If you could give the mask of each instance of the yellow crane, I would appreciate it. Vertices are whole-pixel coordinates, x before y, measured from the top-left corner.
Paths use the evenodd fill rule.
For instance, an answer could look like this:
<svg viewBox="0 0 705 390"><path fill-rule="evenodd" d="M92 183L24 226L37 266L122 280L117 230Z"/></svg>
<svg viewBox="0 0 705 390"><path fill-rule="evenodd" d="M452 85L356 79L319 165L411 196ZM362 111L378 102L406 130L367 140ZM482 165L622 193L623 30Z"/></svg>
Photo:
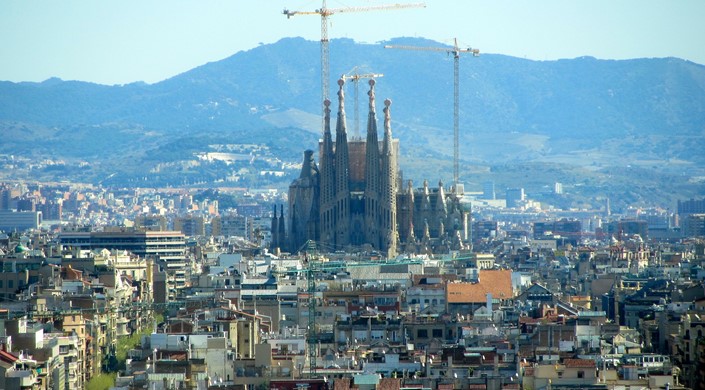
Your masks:
<svg viewBox="0 0 705 390"><path fill-rule="evenodd" d="M354 85L354 130L353 139L360 139L360 134L359 127L360 129L359 110L359 83L360 79L371 79L380 78L384 76L383 74L369 73L365 74L361 74L357 73L358 67L354 67L350 72L341 76L342 80L352 80Z"/></svg>
<svg viewBox="0 0 705 390"><path fill-rule="evenodd" d="M393 4L359 7L331 8L327 8L327 0L322 0L322 7L313 11L293 11L286 9L283 10L283 14L290 18L297 15L320 15L321 19L321 75L322 97L324 101L329 98L329 51L328 28L328 19L331 15L339 13L364 12L368 11L385 10L408 8L421 8L425 7L425 3L401 4Z"/></svg>
<svg viewBox="0 0 705 390"><path fill-rule="evenodd" d="M439 51L454 55L454 122L453 176L454 191L458 193L459 175L459 61L461 53L470 53L475 57L479 56L479 49L469 48L459 48L456 37L453 47L427 47L417 46L395 45L386 45L385 48L412 50L433 51Z"/></svg>

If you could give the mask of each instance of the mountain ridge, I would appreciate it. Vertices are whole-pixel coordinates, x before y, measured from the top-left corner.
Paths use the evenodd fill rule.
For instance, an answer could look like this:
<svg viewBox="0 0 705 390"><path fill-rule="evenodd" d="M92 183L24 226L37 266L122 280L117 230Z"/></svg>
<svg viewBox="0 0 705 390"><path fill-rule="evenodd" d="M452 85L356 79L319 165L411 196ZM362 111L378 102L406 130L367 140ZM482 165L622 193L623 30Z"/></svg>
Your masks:
<svg viewBox="0 0 705 390"><path fill-rule="evenodd" d="M97 170L107 147L130 148L130 169L152 162L155 157L190 158L197 147L207 147L209 141L263 143L278 150L284 159L298 160L303 149L314 149L320 127L320 43L299 38L285 38L275 43L252 48L152 84L139 82L112 86L51 78L39 83L0 82L0 129L4 135L0 153L21 153L69 159L92 159ZM541 163L569 164L594 170L609 166L638 165L676 171L685 168L700 171L705 165L705 154L695 152L705 147L705 66L673 57L621 60L602 60L586 56L573 59L539 61L494 54L482 54L477 59L467 55L460 58L460 144L462 166L481 165ZM391 98L393 133L402 143L402 168L411 173L434 174L415 161L421 156L446 161L452 156L453 103L453 58L442 53L387 49L383 45L446 46L426 39L402 37L374 44L356 43L348 38L331 40L331 75L341 75L357 67L359 72L384 73L375 86L378 106L385 98ZM359 83L361 129L365 129L368 84ZM353 84L345 85L349 132L353 127ZM437 168L436 176L448 176L447 168ZM337 84L331 79L333 101ZM121 164L116 156L109 165Z"/></svg>

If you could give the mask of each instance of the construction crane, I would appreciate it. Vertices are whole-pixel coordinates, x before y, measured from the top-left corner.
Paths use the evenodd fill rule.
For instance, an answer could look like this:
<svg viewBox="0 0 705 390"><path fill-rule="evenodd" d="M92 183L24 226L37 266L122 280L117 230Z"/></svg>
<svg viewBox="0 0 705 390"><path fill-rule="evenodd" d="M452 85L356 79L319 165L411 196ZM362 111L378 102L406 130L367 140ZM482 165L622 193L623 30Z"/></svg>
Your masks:
<svg viewBox="0 0 705 390"><path fill-rule="evenodd" d="M283 9L283 14L290 18L297 15L320 15L321 19L321 74L322 102L329 98L329 51L328 28L328 18L332 15L338 13L363 12L370 11L409 8L421 8L425 7L425 3L401 4L392 4L362 7L327 8L327 0L322 0L322 4L321 8L313 11L291 11L287 9Z"/></svg>
<svg viewBox="0 0 705 390"><path fill-rule="evenodd" d="M360 134L359 127L360 129L359 110L359 79L371 79L380 78L384 76L383 74L368 73L366 74L357 74L357 67L356 67L346 74L342 74L341 78L346 81L348 80L352 80L354 85L354 130L353 139L360 139Z"/></svg>
<svg viewBox="0 0 705 390"><path fill-rule="evenodd" d="M454 191L458 193L459 177L459 61L461 53L471 53L475 57L479 56L479 49L469 48L458 48L457 37L454 41L454 46L450 48L446 47L426 47L399 45L386 45L385 48L412 50L433 51L439 51L454 55L454 124L453 177Z"/></svg>

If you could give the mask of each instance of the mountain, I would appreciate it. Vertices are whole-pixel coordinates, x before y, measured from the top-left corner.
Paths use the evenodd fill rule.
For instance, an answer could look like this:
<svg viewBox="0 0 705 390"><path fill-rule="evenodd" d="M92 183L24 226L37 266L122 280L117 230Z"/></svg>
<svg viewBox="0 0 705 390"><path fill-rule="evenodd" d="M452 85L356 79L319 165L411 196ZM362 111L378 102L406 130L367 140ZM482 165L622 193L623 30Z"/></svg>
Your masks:
<svg viewBox="0 0 705 390"><path fill-rule="evenodd" d="M320 131L320 43L297 38L287 38L204 65L156 84L137 83L111 86L53 79L40 83L0 82L0 154L66 160L66 174L76 180L95 181L115 172L114 180L129 181L130 176L144 176L161 164L186 160L216 144L264 144L280 159L297 163L304 148L314 148ZM478 57L460 56L460 78L461 180L474 183L480 172L501 166L561 166L604 172L629 167L686 176L695 186L690 192L703 192L701 177L705 177L705 73L705 66L674 58L603 60L587 57L554 61L535 61L493 54L482 54ZM401 140L402 164L406 177L440 177L449 182L453 126L453 57L440 52L385 49L385 45L441 46L438 42L417 38L400 38L376 44L361 44L345 38L331 41L331 75L341 75L355 69L360 73L382 73L375 86L379 112L382 99L392 99L393 134ZM348 81L346 107L349 131L354 132L354 84ZM365 128L368 84L362 79L359 86L361 127ZM83 169L69 169L72 161L82 160Z"/></svg>

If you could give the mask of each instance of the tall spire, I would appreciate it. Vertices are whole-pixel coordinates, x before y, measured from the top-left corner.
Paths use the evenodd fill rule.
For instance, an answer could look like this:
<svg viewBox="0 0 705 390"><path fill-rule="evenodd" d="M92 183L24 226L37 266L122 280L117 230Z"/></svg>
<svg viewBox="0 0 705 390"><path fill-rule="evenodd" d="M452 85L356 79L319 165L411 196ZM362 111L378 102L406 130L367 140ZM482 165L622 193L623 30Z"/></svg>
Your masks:
<svg viewBox="0 0 705 390"><path fill-rule="evenodd" d="M334 228L336 232L336 236L334 240L334 244L339 245L348 245L350 241L350 193L349 188L350 184L349 159L348 144L346 126L346 118L344 108L344 80L338 80L339 89L338 93L339 101L338 119L336 129L335 154L335 182L336 192L334 196L335 211L338 215Z"/></svg>
<svg viewBox="0 0 705 390"><path fill-rule="evenodd" d="M270 248L273 250L280 246L279 241L279 230L280 232L279 223L279 219L277 216L277 208L275 203L273 209L271 221L271 226L270 230L271 236L271 241Z"/></svg>
<svg viewBox="0 0 705 390"><path fill-rule="evenodd" d="M383 111L384 111L384 127L385 135L384 133L383 155L387 155L393 153L392 148L391 120L391 116L390 107L392 103L390 99L385 99L384 103L385 107Z"/></svg>
<svg viewBox="0 0 705 390"><path fill-rule="evenodd" d="M284 217L283 204L281 204L280 207L280 216L278 219L278 245L279 247L283 247L285 242L286 242L286 221ZM276 214L276 209L275 212Z"/></svg>
<svg viewBox="0 0 705 390"><path fill-rule="evenodd" d="M303 179L306 178L310 178L314 176L317 170L315 162L313 158L313 151L309 149L304 152L304 157L302 165L302 169L299 177Z"/></svg>
<svg viewBox="0 0 705 390"><path fill-rule="evenodd" d="M436 201L436 210L440 212L442 211L443 213L442 217L445 217L445 214L447 210L446 207L446 202L444 189L442 180L439 180L438 187L438 193Z"/></svg>
<svg viewBox="0 0 705 390"><path fill-rule="evenodd" d="M384 111L385 116L384 121L384 138L382 151L381 166L382 177L381 180L381 202L383 217L383 221L382 225L385 230L386 243L385 248L387 252L387 256L391 258L396 255L397 249L396 244L398 231L397 228L397 209L396 205L397 185L397 167L396 152L393 146L393 140L391 130L391 114L390 110L391 102L390 98L384 101L385 106Z"/></svg>
<svg viewBox="0 0 705 390"><path fill-rule="evenodd" d="M334 160L333 144L330 126L330 107L331 101L326 99L324 102L324 130L323 141L320 159L320 169L322 173L321 182L321 202L324 204L332 200L334 196L334 189L335 189L333 164Z"/></svg>
<svg viewBox="0 0 705 390"><path fill-rule="evenodd" d="M343 87L345 83L343 79L339 79L338 82L339 88L338 95L339 99L337 125L336 128L335 155L336 185L336 192L348 191L349 184L349 163L347 139L347 134L346 117L344 109L344 101L345 99Z"/></svg>
<svg viewBox="0 0 705 390"><path fill-rule="evenodd" d="M372 78L369 82L370 88L368 92L369 100L369 109L367 126L366 149L365 162L366 166L365 171L365 223L368 228L366 231L368 241L378 248L382 246L379 240L379 231L380 226L379 221L380 212L379 203L379 195L381 186L380 163L380 155L377 128L377 121L375 107L375 93L374 88L375 82Z"/></svg>
<svg viewBox="0 0 705 390"><path fill-rule="evenodd" d="M319 238L324 241L330 240L332 234L332 230L335 223L335 216L332 210L334 208L335 188L335 180L334 157L333 144L330 126L331 101L327 99L324 102L324 132L320 154L320 164L319 169L320 175L320 179L319 183L320 187L319 197L320 201L319 214Z"/></svg>

